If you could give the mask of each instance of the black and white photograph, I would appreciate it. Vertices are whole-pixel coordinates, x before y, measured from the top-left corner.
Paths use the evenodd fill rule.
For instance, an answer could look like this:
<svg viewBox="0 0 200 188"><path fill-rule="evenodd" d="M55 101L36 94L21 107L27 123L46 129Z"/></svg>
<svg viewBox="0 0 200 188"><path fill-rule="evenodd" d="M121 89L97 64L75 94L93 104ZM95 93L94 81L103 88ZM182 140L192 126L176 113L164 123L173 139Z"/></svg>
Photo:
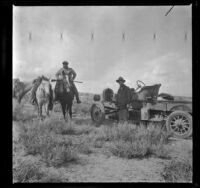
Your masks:
<svg viewBox="0 0 200 188"><path fill-rule="evenodd" d="M192 183L193 175L193 153L192 92L192 4L187 5L133 6L23 6L12 5L12 95L12 163L13 183L53 183L98 182L171 183Z"/></svg>

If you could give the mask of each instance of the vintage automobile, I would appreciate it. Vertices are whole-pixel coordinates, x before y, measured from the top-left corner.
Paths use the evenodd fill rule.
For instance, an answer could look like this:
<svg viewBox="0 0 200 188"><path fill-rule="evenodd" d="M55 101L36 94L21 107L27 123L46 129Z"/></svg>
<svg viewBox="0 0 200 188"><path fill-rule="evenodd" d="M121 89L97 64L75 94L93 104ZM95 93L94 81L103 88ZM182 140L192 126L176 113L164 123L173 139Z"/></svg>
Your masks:
<svg viewBox="0 0 200 188"><path fill-rule="evenodd" d="M157 84L149 86L146 86L142 81L138 80L136 85L138 86L136 90L131 88L132 101L128 106L129 116L129 120L135 123L142 122L147 124L151 122L159 123L166 128L167 131L170 131L174 137L181 138L189 138L192 134L192 101L179 100L175 100L173 96L169 94L163 93L159 94L159 91L161 84ZM94 95L94 102L91 107L91 117L96 126L100 126L106 118L116 120L118 120L118 109L116 105L115 95L112 89L108 88L103 90L102 98L100 95Z"/></svg>

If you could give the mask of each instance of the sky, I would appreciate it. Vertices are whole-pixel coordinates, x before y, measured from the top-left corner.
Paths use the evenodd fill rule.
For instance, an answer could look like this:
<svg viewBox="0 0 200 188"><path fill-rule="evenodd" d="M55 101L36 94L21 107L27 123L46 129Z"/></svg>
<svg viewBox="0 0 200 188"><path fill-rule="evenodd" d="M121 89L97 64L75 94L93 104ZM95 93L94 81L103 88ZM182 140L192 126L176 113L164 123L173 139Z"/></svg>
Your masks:
<svg viewBox="0 0 200 188"><path fill-rule="evenodd" d="M23 81L30 81L39 76L44 75L48 77L55 78L55 74L62 66L62 62L66 59L69 63L69 67L73 68L77 74L76 81L82 81L82 84L77 83L76 86L80 92L100 93L107 87L112 88L116 93L119 86L115 81L120 75L126 80L125 84L130 87L137 88L136 81L141 80L147 85L151 85L161 83L160 92L165 92L173 95L186 96L192 96L192 28L191 30L192 16L191 5L188 6L175 6L167 16L164 15L172 6L65 6L46 6L40 7L38 6L28 7L13 6L13 78L18 78Z"/></svg>

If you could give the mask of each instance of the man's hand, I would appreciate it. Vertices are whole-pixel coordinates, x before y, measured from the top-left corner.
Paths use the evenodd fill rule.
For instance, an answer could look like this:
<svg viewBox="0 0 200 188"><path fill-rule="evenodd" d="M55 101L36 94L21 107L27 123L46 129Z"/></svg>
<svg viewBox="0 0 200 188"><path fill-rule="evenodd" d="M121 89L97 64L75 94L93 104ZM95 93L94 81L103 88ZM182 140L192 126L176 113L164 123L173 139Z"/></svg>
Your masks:
<svg viewBox="0 0 200 188"><path fill-rule="evenodd" d="M74 81L74 77L70 77L69 80L73 82Z"/></svg>

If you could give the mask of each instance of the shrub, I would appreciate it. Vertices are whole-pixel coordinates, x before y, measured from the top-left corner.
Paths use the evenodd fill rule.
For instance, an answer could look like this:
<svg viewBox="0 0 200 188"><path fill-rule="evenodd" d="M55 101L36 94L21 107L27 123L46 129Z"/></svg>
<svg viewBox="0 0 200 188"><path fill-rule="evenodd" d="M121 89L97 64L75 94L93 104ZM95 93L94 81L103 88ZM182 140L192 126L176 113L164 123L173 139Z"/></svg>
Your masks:
<svg viewBox="0 0 200 188"><path fill-rule="evenodd" d="M90 114L91 103L90 103L86 101L82 101L82 105L81 106L76 104L75 103L73 107L73 111L77 116L77 114L83 116L89 116Z"/></svg>
<svg viewBox="0 0 200 188"><path fill-rule="evenodd" d="M53 119L46 119L42 124L43 128L44 126L46 130L47 129L51 132L55 132L57 134L63 134L74 135L89 134L93 129L94 128L87 125L83 125L78 127L72 122L71 121L71 125L67 125L65 122Z"/></svg>
<svg viewBox="0 0 200 188"><path fill-rule="evenodd" d="M79 153L89 154L93 152L92 151L91 146L92 146L90 138L86 137L82 137L84 136L77 138L78 139L73 139L73 145Z"/></svg>
<svg viewBox="0 0 200 188"><path fill-rule="evenodd" d="M78 134L76 133L76 129L73 125L69 126L64 122L62 121L57 120L50 118L51 119L46 119L42 122L36 121L30 121L26 123L21 123L20 125L21 129L23 132L27 132L27 130L31 131L35 131L36 135L37 133L38 132L45 132L45 131L50 133L61 134Z"/></svg>
<svg viewBox="0 0 200 188"><path fill-rule="evenodd" d="M146 156L148 151L147 152L148 148L149 147L143 147L140 145L137 144L139 143L126 142L122 140L118 141L115 141L110 147L110 151L115 155L119 157L130 159L133 158L137 158L138 156L138 158Z"/></svg>
<svg viewBox="0 0 200 188"><path fill-rule="evenodd" d="M40 162L37 158L31 157L27 157L29 158L20 158L15 161L17 161L13 167L13 180L14 184L16 182L22 183L23 182L66 182L69 180L63 175L64 173L54 168L50 167L51 168L46 168L42 162Z"/></svg>
<svg viewBox="0 0 200 188"><path fill-rule="evenodd" d="M76 133L77 135L86 134L88 135L90 132L94 130L94 127L92 127L89 125L84 125L74 128L76 129Z"/></svg>
<svg viewBox="0 0 200 188"><path fill-rule="evenodd" d="M110 151L115 155L126 158L135 158L135 157L139 158L146 157L152 155L163 158L167 158L169 157L167 153L167 151L164 145L167 141L168 137L163 135L165 135L165 133L159 128L157 128L147 129L143 127L134 127L130 124L118 124L117 126L105 127L103 128L104 136L100 138L102 138L106 140L104 141L110 140L108 141L112 141L112 143L109 148Z"/></svg>
<svg viewBox="0 0 200 188"><path fill-rule="evenodd" d="M75 131L73 126L68 126L65 122L58 120L56 120L51 118L49 119L44 119L46 120L42 122L41 125L42 126L50 132L53 132L57 134L74 134Z"/></svg>
<svg viewBox="0 0 200 188"><path fill-rule="evenodd" d="M42 172L44 172L44 176L41 178L39 182L46 183L55 183L68 182L68 178L64 176L64 172L58 170L54 168L50 167L51 168L47 168Z"/></svg>
<svg viewBox="0 0 200 188"><path fill-rule="evenodd" d="M18 105L17 104L14 108L13 106L13 120L15 121L19 121L17 120L23 119L24 115L22 111L22 106Z"/></svg>
<svg viewBox="0 0 200 188"><path fill-rule="evenodd" d="M43 177L43 173L42 173L40 168L41 164L37 161L36 160L32 160L29 158L25 159L17 159L17 161L15 165L13 167L13 182L33 182L37 181Z"/></svg>
<svg viewBox="0 0 200 188"><path fill-rule="evenodd" d="M77 154L74 148L70 139L65 140L61 137L60 137L52 131L48 131L51 129L48 129L50 126L47 129L46 127L43 123L39 124L33 122L23 128L20 134L20 139L24 146L27 153L27 154L31 154L34 155L39 154L41 155L44 162L48 165L52 165L56 166L66 162L72 161L76 161L78 158Z"/></svg>
<svg viewBox="0 0 200 188"><path fill-rule="evenodd" d="M170 163L165 166L162 175L163 177L166 182L192 182L192 164L191 160L185 159L173 159Z"/></svg>
<svg viewBox="0 0 200 188"><path fill-rule="evenodd" d="M24 105L22 104L15 104L13 107L13 120L16 121L29 121L36 117L36 115L32 113L28 112L30 111L25 111L24 109Z"/></svg>
<svg viewBox="0 0 200 188"><path fill-rule="evenodd" d="M42 148L45 149L40 153L42 157L44 162L46 162L49 166L51 165L56 166L60 165L64 163L75 161L77 161L78 157L78 156L73 146L70 146L69 141L68 143L64 142L65 143L58 143L56 142Z"/></svg>

